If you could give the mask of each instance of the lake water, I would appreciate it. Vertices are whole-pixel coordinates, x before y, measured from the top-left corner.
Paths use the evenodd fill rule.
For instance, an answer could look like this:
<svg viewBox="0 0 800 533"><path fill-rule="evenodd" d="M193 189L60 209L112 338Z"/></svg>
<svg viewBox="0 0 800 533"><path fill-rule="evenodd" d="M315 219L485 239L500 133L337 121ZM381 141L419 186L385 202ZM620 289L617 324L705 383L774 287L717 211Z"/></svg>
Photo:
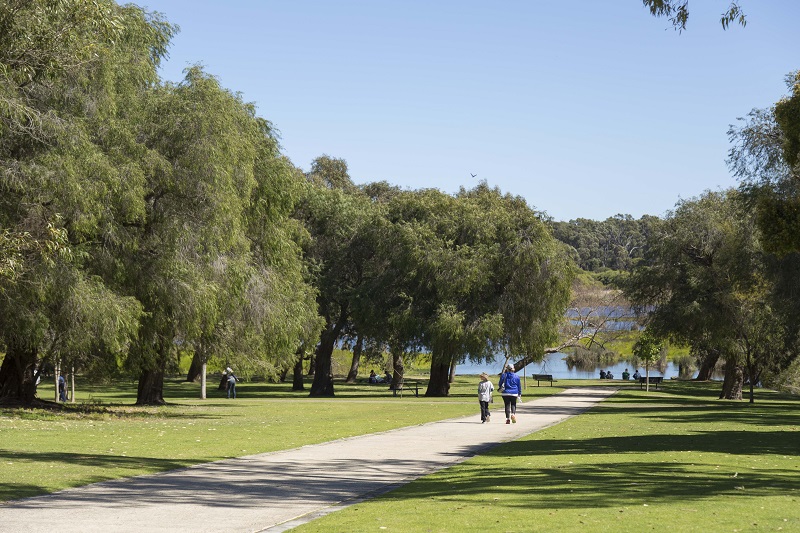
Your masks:
<svg viewBox="0 0 800 533"><path fill-rule="evenodd" d="M631 363L624 361L608 366L579 369L575 367L569 369L564 358L567 354L562 353L547 354L543 361L529 364L524 370L526 375L539 374L551 374L556 379L599 379L599 373L601 369L612 372L615 379L620 379L623 371L627 368L632 376L636 369ZM477 364L469 362L456 367L456 375L475 375L485 372L490 375L498 375L501 371L505 357L500 357L491 363ZM650 376L662 376L666 379L679 376L679 370L676 364L669 362L663 374L651 367ZM645 374L644 367L639 367L640 373ZM519 371L521 378L524 371Z"/></svg>

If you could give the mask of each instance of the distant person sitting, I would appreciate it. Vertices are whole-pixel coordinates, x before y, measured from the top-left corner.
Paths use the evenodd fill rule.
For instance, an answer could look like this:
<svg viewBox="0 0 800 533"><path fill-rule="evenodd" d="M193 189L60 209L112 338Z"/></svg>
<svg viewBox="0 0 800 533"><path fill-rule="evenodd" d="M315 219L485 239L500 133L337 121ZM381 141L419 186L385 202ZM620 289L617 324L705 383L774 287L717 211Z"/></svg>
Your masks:
<svg viewBox="0 0 800 533"><path fill-rule="evenodd" d="M606 379L614 379L614 377L611 371L608 371L606 374Z"/></svg>
<svg viewBox="0 0 800 533"><path fill-rule="evenodd" d="M629 380L630 378L630 374L627 368L623 371L622 376L622 380Z"/></svg>
<svg viewBox="0 0 800 533"><path fill-rule="evenodd" d="M388 371L386 371L383 379L384 383L391 383L392 381L392 374Z"/></svg>
<svg viewBox="0 0 800 533"><path fill-rule="evenodd" d="M369 383L378 383L378 378L374 370L371 370L370 372L369 379Z"/></svg>
<svg viewBox="0 0 800 533"><path fill-rule="evenodd" d="M641 374L639 373L638 369L636 369L633 375L633 379L635 380L639 380L641 378Z"/></svg>
<svg viewBox="0 0 800 533"><path fill-rule="evenodd" d="M605 370L600 369L600 379L606 379L606 374Z"/></svg>

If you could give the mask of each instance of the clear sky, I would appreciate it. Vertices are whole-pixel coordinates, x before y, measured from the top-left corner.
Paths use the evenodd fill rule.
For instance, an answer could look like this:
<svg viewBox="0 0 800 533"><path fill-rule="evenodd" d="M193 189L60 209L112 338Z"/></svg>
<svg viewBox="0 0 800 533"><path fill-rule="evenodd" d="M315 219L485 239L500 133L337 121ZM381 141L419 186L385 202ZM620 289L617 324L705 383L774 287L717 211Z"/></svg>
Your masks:
<svg viewBox="0 0 800 533"><path fill-rule="evenodd" d="M687 32L675 32L667 20L653 18L638 0L506 0L499 2L484 0L149 0L138 3L149 11L157 11L181 27L161 72L165 80L180 81L185 67L199 62L227 88L239 93L280 130L282 150L298 167L308 170L314 157L325 154L346 160L355 183L383 180L410 189L433 187L451 193L484 180L506 192L525 197L529 205L561 221L579 218L604 219L619 213L663 215L680 199L736 185L726 166L728 127L755 107L768 107L786 94L785 75L800 68L800 0L740 0L749 23L723 31L718 20L730 0L692 0Z"/></svg>

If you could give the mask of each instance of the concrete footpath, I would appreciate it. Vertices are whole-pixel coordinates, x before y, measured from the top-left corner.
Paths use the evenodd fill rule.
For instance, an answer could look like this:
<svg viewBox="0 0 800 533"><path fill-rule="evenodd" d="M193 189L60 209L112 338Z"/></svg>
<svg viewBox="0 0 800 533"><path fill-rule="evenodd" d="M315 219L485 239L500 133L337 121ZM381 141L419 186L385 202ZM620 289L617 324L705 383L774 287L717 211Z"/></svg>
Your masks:
<svg viewBox="0 0 800 533"><path fill-rule="evenodd" d="M476 415L282 451L208 463L165 473L110 481L0 505L0 532L137 532L141 531L188 532L271 532L284 531L315 518L388 491L417 478L465 460L501 443L513 440L581 413L616 391L604 388L567 390L559 394L518 405L517 424L506 425L500 398L496 398L491 423L481 424L476 401Z"/></svg>

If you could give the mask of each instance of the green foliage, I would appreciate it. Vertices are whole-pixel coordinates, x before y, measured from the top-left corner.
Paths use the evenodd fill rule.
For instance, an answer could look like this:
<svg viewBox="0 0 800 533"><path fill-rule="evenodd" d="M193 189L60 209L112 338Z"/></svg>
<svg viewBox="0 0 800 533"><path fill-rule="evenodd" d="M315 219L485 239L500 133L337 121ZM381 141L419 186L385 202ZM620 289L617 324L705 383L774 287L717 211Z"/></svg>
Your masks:
<svg viewBox="0 0 800 533"><path fill-rule="evenodd" d="M576 263L583 270L601 273L609 271L628 271L645 256L648 237L655 231L661 221L657 217L646 215L637 220L628 215L620 214L602 221L597 221L586 219L578 219L567 222L550 221L554 237L569 246Z"/></svg>
<svg viewBox="0 0 800 533"><path fill-rule="evenodd" d="M635 343L632 350L633 355L643 362L651 364L657 360L661 353L662 349L662 342L651 334L647 332L643 333Z"/></svg>
<svg viewBox="0 0 800 533"><path fill-rule="evenodd" d="M689 16L688 0L642 0L644 6L647 7L652 15L658 17L666 17L677 31L685 31L688 22ZM727 10L721 14L720 23L725 30L733 23L737 23L743 27L746 26L747 21L744 13L736 0L732 0Z"/></svg>
<svg viewBox="0 0 800 533"><path fill-rule="evenodd" d="M791 95L776 102L774 110L775 120L780 128L783 136L783 155L786 162L790 168L795 169L800 161L800 71L793 73L787 77L787 84L791 91Z"/></svg>

